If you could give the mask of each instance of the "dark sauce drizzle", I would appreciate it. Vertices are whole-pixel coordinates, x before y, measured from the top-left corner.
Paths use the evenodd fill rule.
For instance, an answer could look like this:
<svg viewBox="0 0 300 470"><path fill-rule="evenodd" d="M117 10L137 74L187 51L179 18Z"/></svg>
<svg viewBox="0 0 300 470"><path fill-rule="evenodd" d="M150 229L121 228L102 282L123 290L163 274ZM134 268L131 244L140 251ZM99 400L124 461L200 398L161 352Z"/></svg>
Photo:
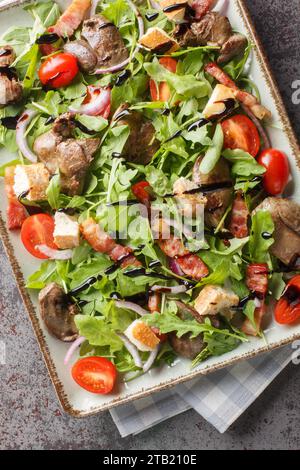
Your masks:
<svg viewBox="0 0 300 470"><path fill-rule="evenodd" d="M125 81L131 76L131 74L130 70L124 70L124 71L120 73L116 79L115 84L116 87L122 86Z"/></svg>
<svg viewBox="0 0 300 470"><path fill-rule="evenodd" d="M42 35L36 40L36 44L42 45L43 44L51 44L57 42L60 38L61 37L57 35L59 34L53 33L47 33Z"/></svg>
<svg viewBox="0 0 300 470"><path fill-rule="evenodd" d="M146 16L147 21L150 22L154 21L159 15L159 13L157 12L153 12L155 13L146 13L145 18Z"/></svg>
<svg viewBox="0 0 300 470"><path fill-rule="evenodd" d="M122 156L123 155L119 152L113 152L112 154L112 158L121 158Z"/></svg>
<svg viewBox="0 0 300 470"><path fill-rule="evenodd" d="M7 56L11 54L11 50L3 48L0 48L0 57L2 57Z"/></svg>
<svg viewBox="0 0 300 470"><path fill-rule="evenodd" d="M294 285L289 285L283 294L283 298L287 301L289 305L294 306L296 306L300 301L300 290L298 286Z"/></svg>
<svg viewBox="0 0 300 470"><path fill-rule="evenodd" d="M115 26L113 23L109 22L105 23L102 23L102 24L98 26L98 30L113 26Z"/></svg>
<svg viewBox="0 0 300 470"><path fill-rule="evenodd" d="M262 238L264 238L266 240L271 239L273 235L271 233L267 232L263 232L262 234Z"/></svg>
<svg viewBox="0 0 300 470"><path fill-rule="evenodd" d="M185 8L186 4L184 3L178 3L176 4L170 5L163 8L163 12L166 13L171 13L171 12L179 10Z"/></svg>
<svg viewBox="0 0 300 470"><path fill-rule="evenodd" d="M6 128L11 130L15 130L16 128L19 117L20 116L16 116L12 117L5 117L1 118L1 124Z"/></svg>
<svg viewBox="0 0 300 470"><path fill-rule="evenodd" d="M91 130L88 128L83 124L79 121L75 119L72 120L78 129L79 129L86 134L90 135L94 135L96 132L93 130Z"/></svg>

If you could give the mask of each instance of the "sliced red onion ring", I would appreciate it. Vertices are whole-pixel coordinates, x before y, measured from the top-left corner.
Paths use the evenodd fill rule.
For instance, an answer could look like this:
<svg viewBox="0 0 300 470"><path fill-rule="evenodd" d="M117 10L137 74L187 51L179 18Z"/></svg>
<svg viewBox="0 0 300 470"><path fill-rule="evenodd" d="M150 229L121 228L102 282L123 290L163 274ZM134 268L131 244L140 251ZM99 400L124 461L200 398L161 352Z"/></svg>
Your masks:
<svg viewBox="0 0 300 470"><path fill-rule="evenodd" d="M35 248L50 259L57 260L66 260L71 259L73 254L73 250L69 249L63 250L59 250L53 249L49 247L46 245L40 244L42 245L36 245Z"/></svg>
<svg viewBox="0 0 300 470"><path fill-rule="evenodd" d="M69 107L69 111L73 113L84 114L84 115L95 116L102 115L106 110L110 104L111 96L111 90L108 88L105 89L100 87L92 86L88 86L88 93L90 96L90 102L83 104L76 110L73 106Z"/></svg>
<svg viewBox="0 0 300 470"><path fill-rule="evenodd" d="M219 12L222 16L226 16L226 15L228 12L229 4L229 0L216 0L213 10Z"/></svg>
<svg viewBox="0 0 300 470"><path fill-rule="evenodd" d="M172 272L177 275L180 276L184 276L184 272L182 270L180 266L176 260L177 259L171 258L169 260L169 266Z"/></svg>
<svg viewBox="0 0 300 470"><path fill-rule="evenodd" d="M154 0L150 0L150 3L153 9L157 9L160 10L161 8L159 3Z"/></svg>
<svg viewBox="0 0 300 470"><path fill-rule="evenodd" d="M91 5L89 17L91 17L95 15L96 14L96 10L99 2L101 0L92 0Z"/></svg>
<svg viewBox="0 0 300 470"><path fill-rule="evenodd" d="M160 345L157 345L155 349L152 351L151 352L147 360L144 364L143 366L143 370L145 373L149 371L149 370L152 366L158 354L160 347Z"/></svg>
<svg viewBox="0 0 300 470"><path fill-rule="evenodd" d="M24 157L33 163L37 162L37 156L32 151L29 147L26 136L26 131L27 127L33 118L37 115L37 111L33 110L25 110L18 120L16 128L16 141L19 148Z"/></svg>
<svg viewBox="0 0 300 470"><path fill-rule="evenodd" d="M106 68L104 69L102 68L94 70L94 74L105 74L117 72L127 66L139 50L139 46L137 46L133 52L132 56L127 58L127 59L122 62L111 67ZM144 32L144 22L141 14L135 4L130 0L126 0L128 4L134 12L135 15L137 19L139 32L139 39L143 36Z"/></svg>
<svg viewBox="0 0 300 470"><path fill-rule="evenodd" d="M69 362L75 351L86 339L86 338L82 336L78 338L72 343L67 352L64 359L64 363L66 366Z"/></svg>
<svg viewBox="0 0 300 470"><path fill-rule="evenodd" d="M143 316L150 313L150 312L139 306L139 305L132 302L124 301L116 301L115 304L118 308L122 308L134 311L136 313L141 316Z"/></svg>
<svg viewBox="0 0 300 470"><path fill-rule="evenodd" d="M143 364L137 348L136 347L125 335L121 333L117 333L118 337L121 339L129 353L131 354L135 365L140 368L143 368Z"/></svg>
<svg viewBox="0 0 300 470"><path fill-rule="evenodd" d="M262 149L264 150L272 147L269 137L260 120L256 118L256 117L248 107L244 105L241 105L243 110L254 123L256 126L261 137L263 143L262 145Z"/></svg>
<svg viewBox="0 0 300 470"><path fill-rule="evenodd" d="M155 285L151 287L151 291L154 292L161 292L165 293L176 294L183 293L187 291L187 287L185 285L173 286L172 287L166 286Z"/></svg>
<svg viewBox="0 0 300 470"><path fill-rule="evenodd" d="M262 304L260 300L256 297L255 296L254 303L254 304L256 308L260 308Z"/></svg>

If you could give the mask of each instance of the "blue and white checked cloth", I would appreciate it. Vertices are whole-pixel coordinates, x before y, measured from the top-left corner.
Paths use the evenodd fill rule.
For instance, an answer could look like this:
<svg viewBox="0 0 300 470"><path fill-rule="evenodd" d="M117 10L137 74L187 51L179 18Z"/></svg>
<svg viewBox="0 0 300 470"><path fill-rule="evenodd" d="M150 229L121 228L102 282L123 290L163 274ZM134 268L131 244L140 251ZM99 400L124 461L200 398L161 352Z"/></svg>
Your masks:
<svg viewBox="0 0 300 470"><path fill-rule="evenodd" d="M175 388L156 393L151 396L114 409L110 411L112 417L122 437L139 433L169 418L179 414L189 409L193 408L220 432L224 433L235 420L250 406L275 378L291 361L292 351L291 345L268 353L251 360L241 362L236 365L176 386Z"/></svg>

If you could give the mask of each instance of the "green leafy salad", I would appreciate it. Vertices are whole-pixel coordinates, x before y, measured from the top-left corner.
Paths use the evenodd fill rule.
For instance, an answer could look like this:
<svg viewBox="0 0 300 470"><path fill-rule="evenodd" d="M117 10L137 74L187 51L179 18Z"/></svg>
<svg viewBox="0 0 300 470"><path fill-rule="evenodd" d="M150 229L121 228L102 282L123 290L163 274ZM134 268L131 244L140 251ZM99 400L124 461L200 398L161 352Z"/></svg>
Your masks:
<svg viewBox="0 0 300 470"><path fill-rule="evenodd" d="M42 260L39 269L27 278L27 289L38 291L41 317L47 330L59 340L71 343L64 362L73 361L72 374L75 381L91 393L110 393L119 372L119 380L127 381L165 363L171 366L177 356L189 359L188 367L196 367L207 358L228 353L253 336L262 337L270 299L279 299L286 287L286 273L297 271L292 266L299 254L299 233L289 249L281 247L282 229L292 230L282 214L299 213L299 205L277 196L283 192L289 178L287 156L271 146L264 124L270 117L270 111L261 103L258 88L248 75L252 46L217 9L212 10L213 2L160 0L156 3L125 0L104 0L91 4L90 0L74 0L64 13L55 2L32 3L24 8L28 26L11 27L0 38L0 144L16 155L13 161L0 167L7 195L7 222L9 230L20 230L20 240L31 255ZM274 174L274 151L277 165Z"/></svg>

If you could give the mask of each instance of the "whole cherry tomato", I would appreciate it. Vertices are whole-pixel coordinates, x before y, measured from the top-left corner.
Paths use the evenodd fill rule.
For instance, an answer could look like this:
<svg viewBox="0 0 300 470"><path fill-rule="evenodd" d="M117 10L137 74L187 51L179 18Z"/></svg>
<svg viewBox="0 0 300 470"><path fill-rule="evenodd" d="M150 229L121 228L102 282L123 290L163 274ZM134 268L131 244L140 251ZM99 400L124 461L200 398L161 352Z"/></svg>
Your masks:
<svg viewBox="0 0 300 470"><path fill-rule="evenodd" d="M287 156L282 152L275 149L271 148L267 149L260 154L258 158L258 163L266 168L266 173L264 174L263 181L264 187L267 193L271 195L276 196L282 194L288 182L290 173L289 165Z"/></svg>
<svg viewBox="0 0 300 470"><path fill-rule="evenodd" d="M54 89L64 87L70 84L77 74L79 70L76 58L72 54L66 53L59 53L48 58L42 63L38 73L40 80L42 84Z"/></svg>

